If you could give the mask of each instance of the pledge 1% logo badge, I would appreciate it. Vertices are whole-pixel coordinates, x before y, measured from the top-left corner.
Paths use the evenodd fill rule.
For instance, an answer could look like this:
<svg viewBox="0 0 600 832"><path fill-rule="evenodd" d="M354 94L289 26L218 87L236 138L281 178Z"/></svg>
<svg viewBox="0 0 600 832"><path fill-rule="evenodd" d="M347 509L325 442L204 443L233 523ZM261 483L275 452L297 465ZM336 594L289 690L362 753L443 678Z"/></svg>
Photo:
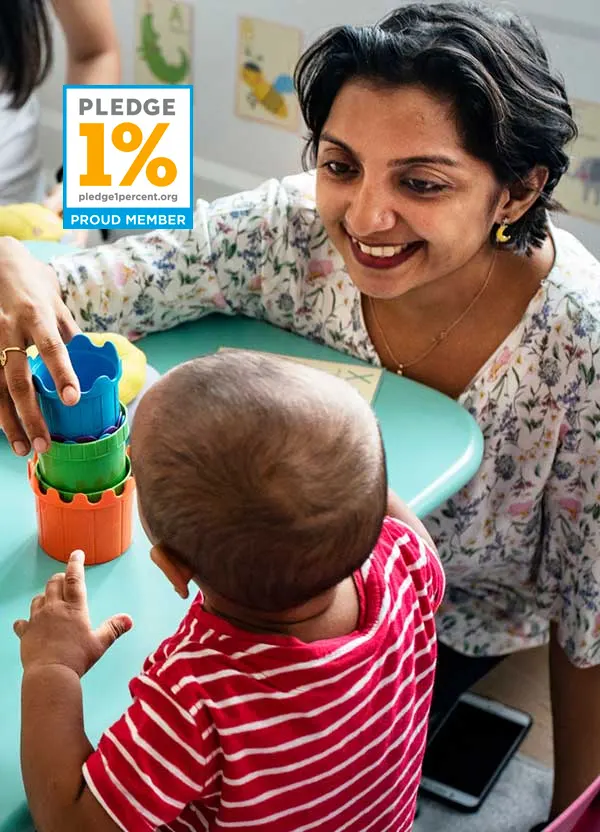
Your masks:
<svg viewBox="0 0 600 832"><path fill-rule="evenodd" d="M63 99L63 224L66 229L189 229L193 228L193 107L191 86L172 87L135 85L93 86L65 85Z"/></svg>

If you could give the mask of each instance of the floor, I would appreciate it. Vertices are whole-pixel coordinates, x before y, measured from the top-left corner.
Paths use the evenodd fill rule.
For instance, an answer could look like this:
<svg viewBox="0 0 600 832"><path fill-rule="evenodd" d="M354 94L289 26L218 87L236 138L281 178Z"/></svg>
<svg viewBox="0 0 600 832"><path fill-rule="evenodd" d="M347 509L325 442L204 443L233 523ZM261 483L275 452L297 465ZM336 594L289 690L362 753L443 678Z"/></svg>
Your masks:
<svg viewBox="0 0 600 832"><path fill-rule="evenodd" d="M499 665L486 677L475 686L474 691L511 706L519 708L533 715L534 723L519 752L548 766L552 766L552 734L548 669L548 648L544 647L521 652L508 658Z"/></svg>

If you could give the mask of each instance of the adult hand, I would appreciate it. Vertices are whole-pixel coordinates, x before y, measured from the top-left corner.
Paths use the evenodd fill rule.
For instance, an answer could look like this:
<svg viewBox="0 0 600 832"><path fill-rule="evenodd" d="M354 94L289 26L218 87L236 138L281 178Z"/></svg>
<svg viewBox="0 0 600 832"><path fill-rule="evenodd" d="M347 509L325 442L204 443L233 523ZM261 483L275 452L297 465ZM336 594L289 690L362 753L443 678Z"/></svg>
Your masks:
<svg viewBox="0 0 600 832"><path fill-rule="evenodd" d="M64 404L71 405L76 404L80 395L79 383L71 365L65 345L79 329L61 298L57 277L52 268L35 259L22 244L9 237L1 237L0 242L0 352L8 347L24 349L33 344L37 347L54 381ZM23 352L12 351L5 354L6 364L0 371L0 424L17 455L27 455L32 444L37 453L44 453L49 446L50 436L37 403L27 359Z"/></svg>
<svg viewBox="0 0 600 832"><path fill-rule="evenodd" d="M24 671L35 670L41 667L58 665L68 668L81 677L101 658L119 636L131 629L133 620L125 614L115 615L108 619L96 630L92 629L89 617L84 571L84 552L76 551L71 554L65 573L58 573L50 578L43 594L33 597L29 620L18 620L13 624L14 631L21 641L21 658Z"/></svg>

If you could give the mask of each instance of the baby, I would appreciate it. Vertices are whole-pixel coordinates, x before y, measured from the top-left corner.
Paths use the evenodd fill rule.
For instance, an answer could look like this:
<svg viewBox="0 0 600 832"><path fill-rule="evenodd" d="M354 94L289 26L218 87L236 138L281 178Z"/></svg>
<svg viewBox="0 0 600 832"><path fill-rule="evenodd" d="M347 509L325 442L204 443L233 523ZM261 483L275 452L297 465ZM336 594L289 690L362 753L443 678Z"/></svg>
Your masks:
<svg viewBox="0 0 600 832"><path fill-rule="evenodd" d="M436 652L434 613L444 592L443 572L423 525L388 492L384 452L376 419L367 403L345 382L299 364L260 354L230 351L188 362L165 375L142 399L134 420L131 451L142 520L152 546L152 558L183 598L192 582L201 587L176 633L157 648L131 684L132 705L92 750L83 730L80 677L132 622L119 615L94 632L89 628L80 553L72 557L65 576L54 576L29 621L16 622L23 655L23 774L37 830L214 830L401 832L412 827L426 734Z"/></svg>

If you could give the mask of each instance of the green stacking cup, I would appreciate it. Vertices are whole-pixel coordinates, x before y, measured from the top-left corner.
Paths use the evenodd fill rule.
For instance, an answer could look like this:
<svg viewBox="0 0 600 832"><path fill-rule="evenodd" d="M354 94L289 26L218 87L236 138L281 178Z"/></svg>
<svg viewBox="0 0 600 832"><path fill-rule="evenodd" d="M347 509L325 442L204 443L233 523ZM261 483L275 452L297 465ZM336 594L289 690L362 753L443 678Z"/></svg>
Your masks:
<svg viewBox="0 0 600 832"><path fill-rule="evenodd" d="M77 443L64 443L52 441L49 449L46 453L39 455L38 468L40 477L47 486L70 493L96 493L114 487L125 478L127 470L127 445L129 437L129 425L125 408L121 405L124 416L122 425L112 434L96 441Z"/></svg>
<svg viewBox="0 0 600 832"><path fill-rule="evenodd" d="M131 476L131 465L129 457L127 457L125 473L121 480L110 488L95 492L82 492L87 498L90 503L95 503L100 502L104 494L112 490L118 496L123 493L127 482ZM44 479L39 470L39 457L35 470L35 474L38 480L42 492L46 493L51 486ZM78 492L74 492L61 489L58 493L62 501L68 503L72 502Z"/></svg>

